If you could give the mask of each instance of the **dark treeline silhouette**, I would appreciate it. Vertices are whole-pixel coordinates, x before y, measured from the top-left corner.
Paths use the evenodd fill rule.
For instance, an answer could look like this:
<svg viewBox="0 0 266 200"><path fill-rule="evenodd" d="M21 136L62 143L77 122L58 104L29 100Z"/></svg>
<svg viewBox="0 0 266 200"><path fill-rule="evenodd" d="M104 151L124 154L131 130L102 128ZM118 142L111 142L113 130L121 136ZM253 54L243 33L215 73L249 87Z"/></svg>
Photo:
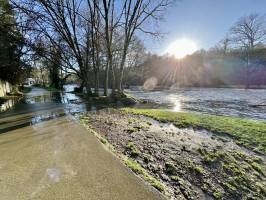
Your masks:
<svg viewBox="0 0 266 200"><path fill-rule="evenodd" d="M145 52L145 48L138 36L143 33L153 36L159 36L161 31L154 28L158 21L162 19L166 9L173 1L169 0L127 0L123 1L107 0L36 0L1 0L0 45L1 77L16 82L21 79L21 75L28 71L30 65L42 74L48 74L51 87L61 88L68 77L75 76L80 83L81 89L85 88L88 95L99 95L99 87L104 88L104 95L108 95L109 87L112 95L117 96L123 95L123 88L132 85L144 85L147 80L151 78L156 81L156 86L167 87L194 86L209 87L243 85L248 88L255 85L265 85L265 45L266 29L264 16L253 14L242 17L232 26L227 35L218 45L208 51L202 50L178 60L173 57L153 55Z"/></svg>
<svg viewBox="0 0 266 200"><path fill-rule="evenodd" d="M200 50L182 59L175 59L174 57L153 55L148 54L143 62L139 65L128 71L127 80L126 84L131 85L142 85L152 77L156 79L156 83L158 87L185 86L210 87L236 86L239 87L243 86L247 88L251 87L266 86L266 47L265 43L266 39L266 21L264 15L250 14L239 19L232 27L225 38L219 42L216 46L207 51L203 50Z"/></svg>
<svg viewBox="0 0 266 200"><path fill-rule="evenodd" d="M7 81L13 84L19 83L26 75L30 68L29 67L24 60L23 57L25 55L24 42L24 38L17 25L15 15L10 4L9 4L8 0L0 0L0 79Z"/></svg>
<svg viewBox="0 0 266 200"><path fill-rule="evenodd" d="M242 59L242 51L238 50L232 50L225 54L219 51L213 50L206 51L202 50L198 51L191 55L179 60L173 57L161 56L149 54L147 55L145 60L141 65L130 68L127 73L125 85L144 85L144 83L152 77L156 78L158 88L159 87L180 87L184 86L191 87L225 87L229 86L242 87L246 87L253 86L253 87L266 85L266 48L262 47L255 50L252 54L253 59L250 59L250 64L249 68L246 67L246 63L244 59ZM246 75L248 72L248 80Z"/></svg>

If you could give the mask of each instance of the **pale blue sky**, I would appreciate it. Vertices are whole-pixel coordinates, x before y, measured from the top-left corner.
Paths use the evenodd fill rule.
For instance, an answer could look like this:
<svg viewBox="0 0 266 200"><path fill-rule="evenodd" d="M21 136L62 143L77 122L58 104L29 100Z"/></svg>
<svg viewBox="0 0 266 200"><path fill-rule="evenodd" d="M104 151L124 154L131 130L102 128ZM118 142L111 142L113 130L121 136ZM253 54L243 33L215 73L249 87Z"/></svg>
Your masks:
<svg viewBox="0 0 266 200"><path fill-rule="evenodd" d="M160 53L165 50L171 41L181 38L188 38L193 40L197 43L198 47L207 49L213 46L226 35L227 32L237 19L244 15L255 13L266 14L266 0L181 0L174 5L173 7L169 8L165 16L165 21L160 23L160 26L163 31L168 33L162 41L149 39L150 37L145 38L145 44L147 49L155 53Z"/></svg>

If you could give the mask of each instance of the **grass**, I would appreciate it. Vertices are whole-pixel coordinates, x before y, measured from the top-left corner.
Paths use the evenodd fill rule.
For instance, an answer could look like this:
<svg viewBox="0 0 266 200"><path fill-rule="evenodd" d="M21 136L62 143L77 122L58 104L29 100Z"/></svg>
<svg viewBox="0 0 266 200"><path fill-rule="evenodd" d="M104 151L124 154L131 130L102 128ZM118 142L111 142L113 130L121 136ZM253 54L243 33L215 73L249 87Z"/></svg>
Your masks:
<svg viewBox="0 0 266 200"><path fill-rule="evenodd" d="M164 194L167 195L164 185L158 180L147 172L142 166L135 161L129 158L125 155L119 154L115 149L108 141L95 131L87 124L89 122L88 121L87 117L81 116L80 119L81 124L91 133L95 135L105 147L106 147L120 159L124 162L123 163L135 173L139 175L152 186ZM125 146L131 150L133 150L132 149L139 152L137 153L141 153L139 151L135 146L134 143L130 142Z"/></svg>
<svg viewBox="0 0 266 200"><path fill-rule="evenodd" d="M204 175L204 170L200 165L198 166L194 166L193 170L198 174L202 175L203 173Z"/></svg>
<svg viewBox="0 0 266 200"><path fill-rule="evenodd" d="M225 154L222 152L216 150L216 149L212 151L207 151L207 150L203 148L199 148L198 150L201 155L202 155L203 159L203 161L207 164L211 164L215 162L219 161L225 157Z"/></svg>
<svg viewBox="0 0 266 200"><path fill-rule="evenodd" d="M198 129L205 129L215 133L225 134L229 135L235 139L237 143L255 151L266 153L266 123L264 122L234 117L221 116L209 115L205 114L185 113L178 113L169 111L150 109L142 109L126 108L122 108L124 112L136 114L143 115L147 116L159 121L164 122L171 122L178 127L183 128L192 127Z"/></svg>
<svg viewBox="0 0 266 200"><path fill-rule="evenodd" d="M126 151L127 149L130 153L131 157L138 157L141 153L138 148L137 148L133 142L128 142L126 146Z"/></svg>
<svg viewBox="0 0 266 200"><path fill-rule="evenodd" d="M148 172L135 161L130 159L125 159L124 162L126 165L128 167L134 172L137 174L141 175L142 177L154 187L161 192L164 192L164 188L163 184L159 183L161 182L159 181L155 178L148 174Z"/></svg>

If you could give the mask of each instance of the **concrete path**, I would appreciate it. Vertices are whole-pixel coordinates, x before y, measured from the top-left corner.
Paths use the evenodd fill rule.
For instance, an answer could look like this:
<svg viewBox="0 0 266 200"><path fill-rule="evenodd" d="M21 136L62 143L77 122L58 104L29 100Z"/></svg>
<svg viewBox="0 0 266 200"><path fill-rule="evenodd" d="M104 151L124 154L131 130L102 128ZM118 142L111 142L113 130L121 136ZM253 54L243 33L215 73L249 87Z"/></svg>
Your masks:
<svg viewBox="0 0 266 200"><path fill-rule="evenodd" d="M126 168L119 160L103 147L103 145L91 134L68 116L58 115L54 118L44 122L36 123L32 123L36 117L46 115L49 113L63 113L64 109L49 102L52 106L47 106L46 110L31 111L29 105L26 111L21 110L20 115L11 110L12 115L7 113L0 115L0 139L0 199L7 200L20 200L37 199L58 200L62 199L77 200L82 199L86 200L117 199L125 200L130 199L162 199L164 198L154 189L146 184Z"/></svg>

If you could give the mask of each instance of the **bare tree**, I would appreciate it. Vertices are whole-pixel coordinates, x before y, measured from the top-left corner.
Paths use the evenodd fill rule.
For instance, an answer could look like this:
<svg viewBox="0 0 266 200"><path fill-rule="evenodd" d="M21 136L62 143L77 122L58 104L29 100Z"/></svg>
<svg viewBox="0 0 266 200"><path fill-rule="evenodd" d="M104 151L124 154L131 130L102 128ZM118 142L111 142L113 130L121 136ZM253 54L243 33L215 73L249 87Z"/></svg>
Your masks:
<svg viewBox="0 0 266 200"><path fill-rule="evenodd" d="M123 41L122 56L119 68L118 77L118 82L117 89L120 94L122 92L122 88L123 74L124 68L129 46L131 42L136 31L140 31L155 36L160 32L152 30L148 30L143 26L148 20L152 20L157 21L161 19L163 13L167 7L172 1L168 0L125 0L123 8L123 17L121 21L123 33Z"/></svg>
<svg viewBox="0 0 266 200"><path fill-rule="evenodd" d="M212 49L211 47L211 51L213 51L217 53L219 53L224 56L227 54L230 48L230 46L229 46L231 41L230 40L228 36L228 34L226 37L218 42L218 44L216 44Z"/></svg>
<svg viewBox="0 0 266 200"><path fill-rule="evenodd" d="M112 95L117 91L120 95L122 91L123 72L127 61L127 56L129 53L130 46L136 36L137 31L156 36L160 35L158 31L148 27L147 22L156 22L161 19L166 7L174 0L127 0L123 1L111 0L23 0L12 0L13 6L23 14L23 19L30 19L25 26L31 27L28 33L28 38L35 38L29 42L35 52L41 52L44 57L46 54L47 45L43 45L44 48L40 51L38 49L38 41L49 41L48 44L58 51L62 61L62 66L70 72L77 74L85 85L88 94L92 94L91 89L94 84L95 94L99 96L99 83L100 85L99 75L101 66L105 67L104 72L105 76L102 81L104 86L104 95L108 95L109 82L111 81ZM111 75L110 81L108 76ZM56 40L59 36L60 40Z"/></svg>
<svg viewBox="0 0 266 200"><path fill-rule="evenodd" d="M252 54L253 54L255 48L257 47L264 42L265 42L266 38L266 31L265 16L262 16L258 14L250 14L252 15L245 16L239 19L231 29L231 32L230 30L232 40L236 45L236 46L241 48L243 52L242 55L246 63L246 86L248 89L249 85L249 78L251 71L250 67L251 67Z"/></svg>
<svg viewBox="0 0 266 200"><path fill-rule="evenodd" d="M74 71L83 81L85 84L88 95L91 93L90 68L91 67L84 57L84 52L86 52L89 47L86 43L85 30L84 32L85 27L82 27L82 22L87 20L81 15L82 11L82 6L85 1L83 0L67 0L63 1L59 0L40 0L36 1L32 0L12 0L13 7L20 11L23 15L22 19L26 18L30 19L27 25L32 28L28 32L29 38L34 38L36 39L29 42L34 50L35 46L36 40L43 40L44 38L60 52L64 61L65 66L67 66L70 71ZM57 40L58 36L60 37L60 41Z"/></svg>

